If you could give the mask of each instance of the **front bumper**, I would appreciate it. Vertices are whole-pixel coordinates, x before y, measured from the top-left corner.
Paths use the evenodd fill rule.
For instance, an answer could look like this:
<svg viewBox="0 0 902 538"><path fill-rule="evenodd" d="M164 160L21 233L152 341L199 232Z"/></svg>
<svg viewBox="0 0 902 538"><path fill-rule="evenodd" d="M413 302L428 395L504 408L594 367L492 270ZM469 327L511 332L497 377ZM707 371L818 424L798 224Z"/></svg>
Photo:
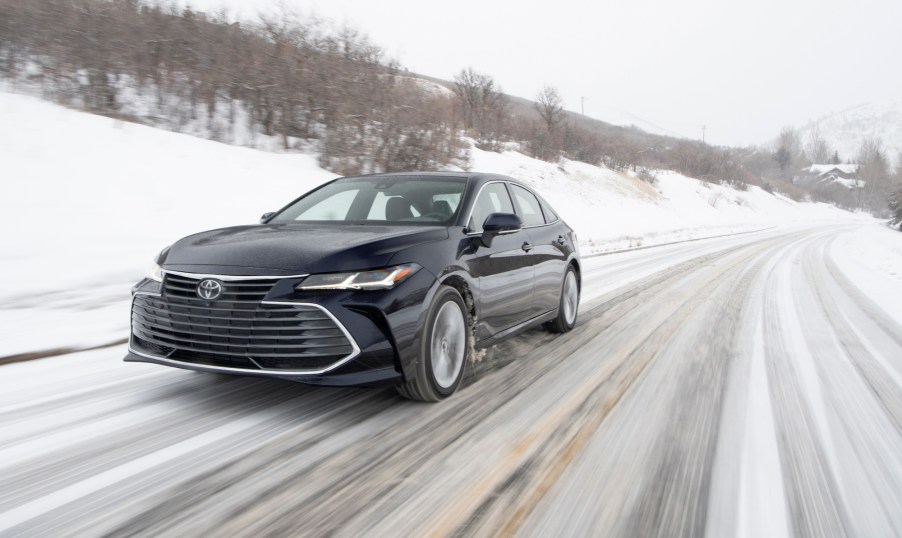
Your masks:
<svg viewBox="0 0 902 538"><path fill-rule="evenodd" d="M414 349L422 326L426 301L436 284L433 276L423 269L394 289L378 291L345 290L318 292L298 292L293 288L303 277L260 276L274 283L256 304L233 304L243 317L229 319L230 302L203 301L198 298L181 297L156 281L144 280L134 289L132 305L132 329L126 361L146 362L200 371L285 379L313 384L338 386L396 384L403 381L405 366L416 360ZM349 346L324 363L320 361L314 364L301 352L294 356L291 348L281 340L264 340L276 343L263 350L256 338L277 338L270 334L285 335L298 341L308 332L326 328L300 325L294 331L293 318L286 318L274 334L270 318L278 311L298 311L305 315L315 310L319 315L320 323L328 323L327 316L346 338ZM177 273L181 277L188 275L196 280L214 278L225 284L227 290L231 285L228 275ZM203 308L208 308L216 314L211 320L203 319Z"/></svg>

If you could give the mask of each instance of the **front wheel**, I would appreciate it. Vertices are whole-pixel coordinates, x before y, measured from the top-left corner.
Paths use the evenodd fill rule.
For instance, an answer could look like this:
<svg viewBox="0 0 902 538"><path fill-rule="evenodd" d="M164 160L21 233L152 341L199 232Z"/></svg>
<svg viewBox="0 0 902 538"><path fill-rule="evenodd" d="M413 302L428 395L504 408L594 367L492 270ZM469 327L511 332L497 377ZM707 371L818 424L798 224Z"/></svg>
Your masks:
<svg viewBox="0 0 902 538"><path fill-rule="evenodd" d="M420 348L420 356L417 362L415 378L408 381L397 387L398 392L407 399L432 402L441 400L453 394L460 384L466 365L471 336L468 310L458 290L442 285L433 300L428 313Z"/></svg>
<svg viewBox="0 0 902 538"><path fill-rule="evenodd" d="M558 313L558 316L548 324L548 328L553 332L560 333L568 332L574 327L576 320L578 311L580 291L575 268L571 265L569 265L563 282Z"/></svg>

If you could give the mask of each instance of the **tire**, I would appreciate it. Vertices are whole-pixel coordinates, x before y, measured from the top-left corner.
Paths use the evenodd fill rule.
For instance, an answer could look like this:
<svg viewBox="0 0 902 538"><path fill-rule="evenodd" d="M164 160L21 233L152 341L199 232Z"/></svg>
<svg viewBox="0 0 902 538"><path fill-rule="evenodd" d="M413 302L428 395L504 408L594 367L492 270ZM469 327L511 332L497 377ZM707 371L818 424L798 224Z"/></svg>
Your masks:
<svg viewBox="0 0 902 538"><path fill-rule="evenodd" d="M431 304L423 331L415 377L398 386L397 390L403 397L418 401L435 402L446 398L455 392L464 376L471 346L472 333L469 312L463 299L456 289L446 286L441 286Z"/></svg>
<svg viewBox="0 0 902 538"><path fill-rule="evenodd" d="M569 265L565 274L561 290L560 302L557 317L546 325L551 332L560 333L570 332L575 325L578 313L579 299L580 292L578 279L575 268L571 265Z"/></svg>

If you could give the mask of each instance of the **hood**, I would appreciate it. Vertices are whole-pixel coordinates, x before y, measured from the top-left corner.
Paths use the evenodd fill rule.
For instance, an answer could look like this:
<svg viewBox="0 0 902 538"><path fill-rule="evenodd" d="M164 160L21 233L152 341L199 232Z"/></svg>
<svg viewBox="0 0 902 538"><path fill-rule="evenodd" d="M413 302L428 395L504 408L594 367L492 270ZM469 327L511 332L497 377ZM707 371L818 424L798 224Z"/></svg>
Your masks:
<svg viewBox="0 0 902 538"><path fill-rule="evenodd" d="M355 270L387 266L392 255L400 250L414 245L446 239L449 235L446 227L431 227L350 225L310 225L282 223L233 227L204 232L181 239L165 251L158 262L167 270L238 275L259 275L261 268L266 275L288 275Z"/></svg>

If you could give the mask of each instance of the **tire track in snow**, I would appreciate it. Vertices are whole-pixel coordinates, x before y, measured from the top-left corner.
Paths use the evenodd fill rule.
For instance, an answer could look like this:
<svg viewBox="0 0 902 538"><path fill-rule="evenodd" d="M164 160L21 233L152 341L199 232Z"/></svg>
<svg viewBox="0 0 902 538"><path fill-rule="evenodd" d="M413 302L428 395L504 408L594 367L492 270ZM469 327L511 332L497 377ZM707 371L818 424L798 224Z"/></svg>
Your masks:
<svg viewBox="0 0 902 538"><path fill-rule="evenodd" d="M670 284L692 299L693 306L673 312L674 327L664 345L657 347L654 365L612 415L612 422L602 425L591 445L539 512L523 524L526 535L573 534L697 536L704 533L710 494L711 474L718 443L726 379L736 359L736 328L744 317L743 308L763 254L771 247L766 244L756 244L701 263L694 271L694 282L681 281Z"/></svg>

